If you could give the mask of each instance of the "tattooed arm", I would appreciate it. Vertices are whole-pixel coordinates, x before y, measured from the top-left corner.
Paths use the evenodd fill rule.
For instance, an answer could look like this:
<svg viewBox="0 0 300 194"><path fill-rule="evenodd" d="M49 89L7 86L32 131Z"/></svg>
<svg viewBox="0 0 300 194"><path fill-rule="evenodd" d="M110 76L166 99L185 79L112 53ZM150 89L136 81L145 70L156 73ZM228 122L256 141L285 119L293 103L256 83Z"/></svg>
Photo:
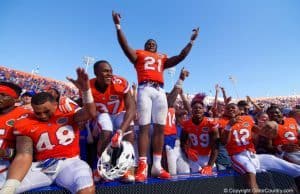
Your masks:
<svg viewBox="0 0 300 194"><path fill-rule="evenodd" d="M16 141L16 147L17 153L14 159L9 168L6 182L5 182L3 187L0 192L0 194L12 194L16 192L17 187L18 187L25 176L27 172L30 168L32 163L33 145L32 139L26 136L17 136Z"/></svg>
<svg viewBox="0 0 300 194"><path fill-rule="evenodd" d="M32 163L33 145L33 143L30 137L24 136L18 136L16 140L16 145L17 153L11 165L10 165L8 174L7 179L16 179L20 181L24 178Z"/></svg>

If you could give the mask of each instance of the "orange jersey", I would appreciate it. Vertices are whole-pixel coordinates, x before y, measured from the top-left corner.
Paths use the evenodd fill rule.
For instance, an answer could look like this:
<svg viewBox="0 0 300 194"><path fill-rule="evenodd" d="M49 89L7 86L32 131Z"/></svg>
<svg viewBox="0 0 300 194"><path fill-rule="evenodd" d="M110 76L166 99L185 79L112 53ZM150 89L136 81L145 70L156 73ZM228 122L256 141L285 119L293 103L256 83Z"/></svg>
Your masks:
<svg viewBox="0 0 300 194"><path fill-rule="evenodd" d="M246 150L251 150L249 151L255 152L255 148L252 139L252 128L255 124L254 121L251 116L239 116L240 120L231 127L230 135L230 139L228 143L226 144L226 148L228 152L229 155L232 155L240 153ZM223 122L223 126L225 124L226 120L225 118L218 122ZM227 120L228 124L229 120Z"/></svg>
<svg viewBox="0 0 300 194"><path fill-rule="evenodd" d="M278 134L276 138L274 139L273 140L273 145L278 146L278 145L291 144L298 144L299 140L298 139L297 123L295 119L291 118L284 118L283 123L284 124L278 124Z"/></svg>
<svg viewBox="0 0 300 194"><path fill-rule="evenodd" d="M27 136L31 138L33 142L35 159L39 161L44 160L50 158L69 158L77 156L80 154L79 145L79 132L77 124L73 120L74 115L74 111L67 113L62 113L58 108L54 114L48 122L44 122L37 120L33 114L29 115L28 117L17 121L15 125L15 129L14 133L17 135L22 135Z"/></svg>
<svg viewBox="0 0 300 194"><path fill-rule="evenodd" d="M25 117L27 117L30 112L32 112L28 109L25 109L21 107L17 107L5 114L1 114L0 117L0 148L4 149L9 148L15 148L15 136L13 135L13 131L14 125L17 119Z"/></svg>
<svg viewBox="0 0 300 194"><path fill-rule="evenodd" d="M177 131L175 121L175 110L174 108L170 108L169 107L167 116L166 120L166 124L164 130L164 135L176 135L177 133Z"/></svg>
<svg viewBox="0 0 300 194"><path fill-rule="evenodd" d="M104 93L102 93L96 89L95 82L96 82L96 78L91 79L90 81L90 85L96 106L97 107L97 111L101 113L105 112L111 114L115 114L120 112L124 110L124 95L129 91L130 87L127 80L121 77L117 76L113 76L112 81L113 82L109 85Z"/></svg>
<svg viewBox="0 0 300 194"><path fill-rule="evenodd" d="M163 84L164 82L163 73L164 69L164 65L167 59L167 55L163 54L148 52L150 51L140 50L136 50L137 59L135 64L135 68L137 72L138 79L138 83L141 83L148 80L155 81Z"/></svg>
<svg viewBox="0 0 300 194"><path fill-rule="evenodd" d="M210 133L218 128L218 124L216 122L213 118L204 117L200 124L199 125L195 125L192 121L192 119L183 122L182 127L184 132L188 134L190 142L191 142L191 148L197 151L199 155L209 155L211 151L211 145L210 147L211 142L210 137Z"/></svg>
<svg viewBox="0 0 300 194"><path fill-rule="evenodd" d="M220 133L223 132L223 131L228 123L229 121L230 120L226 117L222 117L215 120L217 121L219 125L219 129L221 130Z"/></svg>

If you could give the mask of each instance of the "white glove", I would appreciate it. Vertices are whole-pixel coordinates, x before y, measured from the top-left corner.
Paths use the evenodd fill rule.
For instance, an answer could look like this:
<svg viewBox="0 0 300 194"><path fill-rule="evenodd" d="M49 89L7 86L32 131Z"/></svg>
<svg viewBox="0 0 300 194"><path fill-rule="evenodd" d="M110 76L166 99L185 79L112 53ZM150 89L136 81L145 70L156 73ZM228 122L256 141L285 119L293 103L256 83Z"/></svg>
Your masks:
<svg viewBox="0 0 300 194"><path fill-rule="evenodd" d="M13 179L8 179L4 184L1 190L0 189L0 194L15 194L16 192L16 190L21 183L19 180Z"/></svg>

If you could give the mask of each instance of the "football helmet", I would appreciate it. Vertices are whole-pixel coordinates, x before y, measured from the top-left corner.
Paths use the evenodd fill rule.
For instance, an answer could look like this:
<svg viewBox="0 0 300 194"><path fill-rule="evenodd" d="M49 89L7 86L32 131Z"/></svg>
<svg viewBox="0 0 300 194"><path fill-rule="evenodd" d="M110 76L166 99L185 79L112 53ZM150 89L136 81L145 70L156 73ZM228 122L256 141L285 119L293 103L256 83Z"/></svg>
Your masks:
<svg viewBox="0 0 300 194"><path fill-rule="evenodd" d="M97 169L100 176L107 180L114 180L119 178L123 176L129 169L130 168L134 166L135 162L135 158L134 149L131 143L127 141L121 141L121 146L116 148L111 146L111 143L109 144L102 154L98 161L97 165Z"/></svg>

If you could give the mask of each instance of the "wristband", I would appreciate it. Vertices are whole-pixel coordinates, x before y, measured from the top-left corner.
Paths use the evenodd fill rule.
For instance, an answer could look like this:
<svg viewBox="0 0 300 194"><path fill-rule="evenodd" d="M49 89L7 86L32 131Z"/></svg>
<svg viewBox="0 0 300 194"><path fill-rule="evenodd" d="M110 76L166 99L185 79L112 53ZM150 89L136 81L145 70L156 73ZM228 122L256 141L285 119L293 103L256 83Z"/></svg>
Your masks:
<svg viewBox="0 0 300 194"><path fill-rule="evenodd" d="M93 103L94 101L90 87L87 91L82 92L82 102L85 104L89 103Z"/></svg>
<svg viewBox="0 0 300 194"><path fill-rule="evenodd" d="M177 88L182 88L183 82L183 80L182 79L178 79L178 80L175 85Z"/></svg>
<svg viewBox="0 0 300 194"><path fill-rule="evenodd" d="M1 194L14 194L21 183L19 180L15 179L8 179L4 184L1 190L0 191Z"/></svg>
<svg viewBox="0 0 300 194"><path fill-rule="evenodd" d="M226 125L224 130L230 132L231 131L231 127L233 126L227 125Z"/></svg>
<svg viewBox="0 0 300 194"><path fill-rule="evenodd" d="M121 25L119 24L117 24L115 25L117 30L120 30L121 29Z"/></svg>
<svg viewBox="0 0 300 194"><path fill-rule="evenodd" d="M189 42L192 46L194 44L194 40L192 40Z"/></svg>

